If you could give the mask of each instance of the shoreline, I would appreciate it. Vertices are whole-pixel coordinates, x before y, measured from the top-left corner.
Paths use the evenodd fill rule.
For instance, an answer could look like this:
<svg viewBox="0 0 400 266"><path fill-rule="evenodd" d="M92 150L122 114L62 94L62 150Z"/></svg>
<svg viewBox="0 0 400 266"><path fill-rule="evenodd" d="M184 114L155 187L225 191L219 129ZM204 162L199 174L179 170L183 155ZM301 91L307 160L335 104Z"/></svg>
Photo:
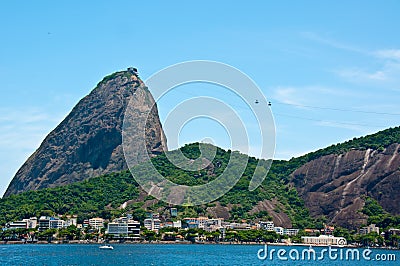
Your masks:
<svg viewBox="0 0 400 266"><path fill-rule="evenodd" d="M193 243L189 241L154 241L150 242L144 241L143 242L137 241L126 241L122 242L116 241L111 241L107 244L118 245L180 245L184 244L189 245L241 245L262 246L266 245L270 246L291 247L322 247L329 247L329 245L313 245L301 243L271 243L243 242L244 243L236 242L195 242ZM0 241L0 245L101 245L105 242L91 242L75 240L73 241L54 241L50 242L46 241L26 242L22 241ZM366 247L351 245L345 245L341 246L330 246L336 248L354 248L361 249L365 248L387 250L400 250L399 248L391 247Z"/></svg>

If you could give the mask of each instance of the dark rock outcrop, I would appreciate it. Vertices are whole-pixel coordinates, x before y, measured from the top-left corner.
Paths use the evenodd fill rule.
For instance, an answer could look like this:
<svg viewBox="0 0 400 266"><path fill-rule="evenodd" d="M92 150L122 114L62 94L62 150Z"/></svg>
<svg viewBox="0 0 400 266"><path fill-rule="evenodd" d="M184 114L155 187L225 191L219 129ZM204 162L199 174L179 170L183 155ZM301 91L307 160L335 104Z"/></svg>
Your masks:
<svg viewBox="0 0 400 266"><path fill-rule="evenodd" d="M67 184L108 173L127 169L122 146L122 132L124 113L129 102L132 97L138 97L139 106L136 107L141 110L150 110L154 102L154 99L144 84L138 77L134 68L127 71L117 72L104 78L89 95L85 97L75 106L71 112L45 139L39 147L20 168L7 189L4 196L15 194L30 190L36 190L41 188L54 187ZM157 106L153 106L149 117L146 130L147 150L154 156L167 149L164 133L158 115ZM145 161L144 151L137 151L137 162ZM143 136L131 136L139 138Z"/></svg>
<svg viewBox="0 0 400 266"><path fill-rule="evenodd" d="M296 170L292 175L292 180L300 196L304 199L306 207L310 210L310 214L314 217L323 216L327 217L327 222L349 228L356 228L367 222L365 215L360 212L364 205L366 196L373 197L388 212L395 215L400 215L399 203L400 199L400 144L393 143L382 151L369 149L365 150L351 150L345 153L337 155L337 154L326 155L305 164Z"/></svg>

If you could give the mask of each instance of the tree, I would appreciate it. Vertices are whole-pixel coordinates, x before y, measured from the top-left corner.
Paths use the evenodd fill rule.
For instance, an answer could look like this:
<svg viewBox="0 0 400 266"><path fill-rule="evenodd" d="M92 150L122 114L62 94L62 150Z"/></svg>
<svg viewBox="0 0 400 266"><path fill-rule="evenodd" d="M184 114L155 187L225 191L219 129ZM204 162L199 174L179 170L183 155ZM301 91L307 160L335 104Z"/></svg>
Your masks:
<svg viewBox="0 0 400 266"><path fill-rule="evenodd" d="M273 231L262 230L261 233L261 239L263 242L267 242L271 243L275 242L280 239L280 235Z"/></svg>
<svg viewBox="0 0 400 266"><path fill-rule="evenodd" d="M41 232L38 233L38 239L41 240L46 240L50 243L54 238L54 236L57 232L57 229L53 229L54 228L50 229L46 229L45 231Z"/></svg>
<svg viewBox="0 0 400 266"><path fill-rule="evenodd" d="M70 240L79 239L81 234L80 233L81 231L74 225L67 226L69 227L59 229L58 235L62 238L66 240Z"/></svg>
<svg viewBox="0 0 400 266"><path fill-rule="evenodd" d="M383 238L376 232L372 232L365 235L362 235L360 238L360 242L361 242L363 246L375 246L376 244L381 245L383 244Z"/></svg>
<svg viewBox="0 0 400 266"><path fill-rule="evenodd" d="M206 238L207 241L211 241L218 242L221 234L219 231L214 231L212 232L204 232L204 234Z"/></svg>
<svg viewBox="0 0 400 266"><path fill-rule="evenodd" d="M187 230L185 235L185 239L193 243L195 242L195 238L199 236L199 230L195 228L191 228Z"/></svg>
<svg viewBox="0 0 400 266"><path fill-rule="evenodd" d="M145 230L141 231L141 235L146 241L151 242L155 240L156 240L156 232L152 231L153 230L143 229Z"/></svg>
<svg viewBox="0 0 400 266"><path fill-rule="evenodd" d="M303 236L307 236L307 234L304 230L300 230L297 235L291 237L292 242L296 243L300 243L302 242L302 238Z"/></svg>
<svg viewBox="0 0 400 266"><path fill-rule="evenodd" d="M354 239L351 233L350 233L348 229L340 227L336 227L333 233L334 236L337 237L344 237L347 241L348 243L353 242Z"/></svg>

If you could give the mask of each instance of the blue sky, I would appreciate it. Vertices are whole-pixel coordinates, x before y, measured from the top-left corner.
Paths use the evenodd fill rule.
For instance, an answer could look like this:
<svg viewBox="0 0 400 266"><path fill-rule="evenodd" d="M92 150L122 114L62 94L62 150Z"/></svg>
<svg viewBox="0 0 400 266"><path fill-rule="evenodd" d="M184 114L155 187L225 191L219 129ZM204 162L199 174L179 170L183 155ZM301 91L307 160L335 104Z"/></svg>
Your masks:
<svg viewBox="0 0 400 266"><path fill-rule="evenodd" d="M276 158L289 158L333 144L400 124L400 29L400 3L396 1L333 1L329 3L320 1L192 1L83 1L5 1L0 10L0 93L0 195L4 192L13 175L44 138L68 113L79 100L90 92L105 75L132 66L138 66L142 79L169 65L189 60L212 60L229 64L248 74L259 86L272 104L277 133ZM173 104L171 99L190 97L202 93L194 87L188 89L180 88L159 103L161 117L164 118ZM182 144L211 134L200 129L210 122L200 121L182 129ZM213 137L220 146L228 146L224 131L216 129ZM232 97L222 91L215 94L227 100Z"/></svg>

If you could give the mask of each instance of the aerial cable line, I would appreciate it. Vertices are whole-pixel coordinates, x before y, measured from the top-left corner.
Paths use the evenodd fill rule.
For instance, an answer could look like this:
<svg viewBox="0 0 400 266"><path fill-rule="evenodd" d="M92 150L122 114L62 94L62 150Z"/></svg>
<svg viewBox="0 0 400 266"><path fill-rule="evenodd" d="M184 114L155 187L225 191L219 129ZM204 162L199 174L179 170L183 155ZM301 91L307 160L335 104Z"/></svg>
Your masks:
<svg viewBox="0 0 400 266"><path fill-rule="evenodd" d="M336 111L345 112L363 113L370 114L387 115L396 116L400 116L400 113L379 112L373 111L358 110L341 108L329 107L306 105L290 103L286 103L278 101L271 101L273 102L268 102L269 107L273 104L287 105L291 106L307 108ZM200 96L192 93L182 90L176 89L175 87L175 90L177 90L182 93L196 97ZM247 109L249 108L239 106L235 106L243 109ZM255 99L255 103L257 104L259 99Z"/></svg>
<svg viewBox="0 0 400 266"><path fill-rule="evenodd" d="M375 112L371 111L367 111L347 109L324 107L305 105L285 103L277 101L273 102L269 101L267 105L271 107L273 104L277 104L293 106L307 108L319 109L346 112L351 112L371 114L386 115L400 116L400 113ZM292 118L297 119L306 120L325 123L337 124L355 126L383 128L387 126L382 126L376 125L366 124L347 122L333 121L318 119L298 116L292 115L284 114L273 112L273 115ZM227 103L227 105L249 111L249 106L242 106L234 104ZM196 95L190 92L185 91L177 89L180 92L194 97L198 97L202 95ZM255 104L258 104L258 99L255 99Z"/></svg>
<svg viewBox="0 0 400 266"><path fill-rule="evenodd" d="M384 112L366 111L362 110L346 109L339 108L325 107L315 106L296 104L287 103L276 101L278 102L273 102L275 103L283 105L295 106L297 107L310 108L317 109L328 110L337 111L346 112L365 113L370 114L387 115L400 116L400 113L392 113Z"/></svg>

